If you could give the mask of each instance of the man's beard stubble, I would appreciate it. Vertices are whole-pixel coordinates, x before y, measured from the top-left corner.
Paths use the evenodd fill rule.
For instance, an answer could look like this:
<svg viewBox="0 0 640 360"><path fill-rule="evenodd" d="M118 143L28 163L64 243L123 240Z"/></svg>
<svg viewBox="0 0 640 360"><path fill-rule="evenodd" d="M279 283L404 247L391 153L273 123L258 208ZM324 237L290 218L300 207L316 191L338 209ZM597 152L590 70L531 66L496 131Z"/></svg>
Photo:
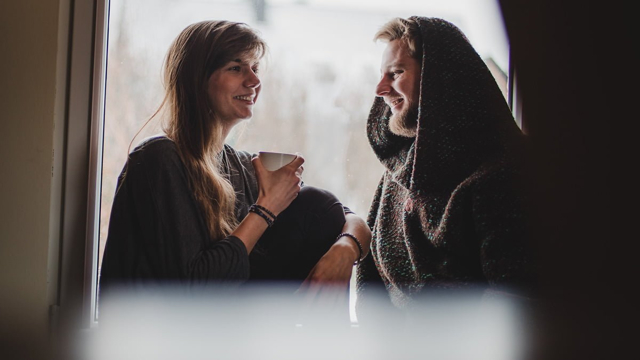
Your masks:
<svg viewBox="0 0 640 360"><path fill-rule="evenodd" d="M392 133L399 136L412 138L416 136L417 123L418 111L418 107L413 104L409 104L406 110L391 116L389 122L389 127Z"/></svg>

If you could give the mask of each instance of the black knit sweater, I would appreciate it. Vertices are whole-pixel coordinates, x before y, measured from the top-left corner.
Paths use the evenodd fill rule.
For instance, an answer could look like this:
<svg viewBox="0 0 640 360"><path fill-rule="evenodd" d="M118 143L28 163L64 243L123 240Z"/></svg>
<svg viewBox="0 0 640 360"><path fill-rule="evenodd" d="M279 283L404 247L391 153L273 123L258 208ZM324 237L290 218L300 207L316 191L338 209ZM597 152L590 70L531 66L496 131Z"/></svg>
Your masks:
<svg viewBox="0 0 640 360"><path fill-rule="evenodd" d="M202 215L193 194L188 185L186 170L174 143L163 135L145 141L132 152L118 182L118 188L112 208L108 237L101 269L100 290L101 294L113 286L132 286L166 284L204 284L223 281L243 281L249 278L249 256L245 246L237 237L229 236L223 239L211 239ZM248 212L248 208L257 198L257 184L250 160L252 155L246 152L238 151L225 144L223 156L223 171L236 190L236 216L242 220Z"/></svg>
<svg viewBox="0 0 640 360"><path fill-rule="evenodd" d="M369 116L367 129L371 147L386 169L373 200L368 219L373 234L371 254L358 268L358 311L366 306L370 293L383 284L394 305L400 308L407 307L417 295L436 289L494 288L502 291L521 292L530 287L532 279L526 238L528 234L525 211L525 198L521 181L524 137L515 122L502 94L485 64L459 29L444 20L432 18L412 17L419 22L422 45L422 78L420 89L417 136L413 138L400 137L391 133L388 126L391 111L381 98L376 98Z"/></svg>

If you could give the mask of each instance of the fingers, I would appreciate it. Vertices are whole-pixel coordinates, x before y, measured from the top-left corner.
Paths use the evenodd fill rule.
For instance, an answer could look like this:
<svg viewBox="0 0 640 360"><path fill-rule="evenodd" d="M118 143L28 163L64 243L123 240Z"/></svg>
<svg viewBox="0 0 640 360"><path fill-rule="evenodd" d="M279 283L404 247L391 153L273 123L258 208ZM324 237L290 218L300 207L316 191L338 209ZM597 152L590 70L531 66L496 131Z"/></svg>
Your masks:
<svg viewBox="0 0 640 360"><path fill-rule="evenodd" d="M301 185L302 179L302 174L304 171L304 167L302 164L306 160L299 154L297 154L298 157L291 163L290 164L290 165L295 166L294 162L297 160L301 160L303 162L296 168L295 173L299 180L299 185ZM297 193L296 196L298 195Z"/></svg>
<svg viewBox="0 0 640 360"><path fill-rule="evenodd" d="M285 166L285 167L289 167L290 169L294 170L302 166L302 165L305 161L304 157L301 156L303 155L297 154L296 153L296 157L292 162Z"/></svg>
<svg viewBox="0 0 640 360"><path fill-rule="evenodd" d="M296 295L300 301L301 319L302 323L316 322L320 321L324 323L328 321L348 322L349 318L349 281L336 274L327 273L321 269L324 267L318 263L312 270L296 292Z"/></svg>
<svg viewBox="0 0 640 360"><path fill-rule="evenodd" d="M348 313L348 286L342 286L313 283L305 283L296 293L301 301L302 310L303 314L314 314L312 315L322 314L323 318L330 313L335 312L343 312Z"/></svg>
<svg viewBox="0 0 640 360"><path fill-rule="evenodd" d="M292 162L275 171L269 171L263 164L260 158L256 156L250 160L255 169L259 188L259 197L261 204L277 214L286 209L297 196L301 188L301 174L303 170L301 167L305 159L301 156L297 155Z"/></svg>
<svg viewBox="0 0 640 360"><path fill-rule="evenodd" d="M257 156L256 156L252 158L251 161L256 171L262 173L260 172L266 171L259 157Z"/></svg>

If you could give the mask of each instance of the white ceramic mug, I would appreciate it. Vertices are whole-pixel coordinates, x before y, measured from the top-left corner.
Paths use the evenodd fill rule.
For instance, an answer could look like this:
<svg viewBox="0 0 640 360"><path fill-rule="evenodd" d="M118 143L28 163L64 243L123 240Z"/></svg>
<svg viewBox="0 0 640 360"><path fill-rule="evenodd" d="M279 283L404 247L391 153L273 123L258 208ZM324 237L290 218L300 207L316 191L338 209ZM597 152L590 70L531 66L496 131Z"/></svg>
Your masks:
<svg viewBox="0 0 640 360"><path fill-rule="evenodd" d="M292 162L296 157L296 155L287 153L273 152L259 151L259 157L263 165L266 169L270 171L274 171Z"/></svg>

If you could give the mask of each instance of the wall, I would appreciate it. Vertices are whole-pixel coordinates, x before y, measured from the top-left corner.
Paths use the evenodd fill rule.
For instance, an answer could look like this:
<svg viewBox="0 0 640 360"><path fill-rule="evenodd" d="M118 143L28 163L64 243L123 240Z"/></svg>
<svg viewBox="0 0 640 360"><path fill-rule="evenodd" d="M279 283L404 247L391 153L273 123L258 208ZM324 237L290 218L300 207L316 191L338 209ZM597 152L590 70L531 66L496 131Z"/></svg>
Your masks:
<svg viewBox="0 0 640 360"><path fill-rule="evenodd" d="M623 263L625 238L615 238L610 213L610 153L611 129L615 124L614 112L625 102L608 103L607 93L621 95L610 81L628 76L622 63L629 57L617 52L627 47L612 47L615 41L631 44L631 32L620 31L621 18L624 12L611 2L603 3L573 0L503 0L501 3L517 73L518 85L523 101L524 122L533 151L534 172L530 175L535 193L533 206L536 227L532 229L538 250L541 294L543 300L535 313L538 325L534 359L601 358L620 358L612 354L621 350L609 340L615 339L620 328L616 317L610 313L612 308L620 308L625 302L620 292L629 282L622 280L631 273L617 267ZM610 60L617 65L602 66Z"/></svg>
<svg viewBox="0 0 640 360"><path fill-rule="evenodd" d="M65 108L66 39L68 35L68 0L24 0L19 1L1 1L0 6L0 120L0 268L0 337L4 354L10 341L17 348L37 347L37 342L44 338L48 325L49 304L55 302L57 277L56 251L58 244L59 220L58 211L60 195L56 189L59 180L53 177L54 151L62 151L54 146L55 125L63 123Z"/></svg>

